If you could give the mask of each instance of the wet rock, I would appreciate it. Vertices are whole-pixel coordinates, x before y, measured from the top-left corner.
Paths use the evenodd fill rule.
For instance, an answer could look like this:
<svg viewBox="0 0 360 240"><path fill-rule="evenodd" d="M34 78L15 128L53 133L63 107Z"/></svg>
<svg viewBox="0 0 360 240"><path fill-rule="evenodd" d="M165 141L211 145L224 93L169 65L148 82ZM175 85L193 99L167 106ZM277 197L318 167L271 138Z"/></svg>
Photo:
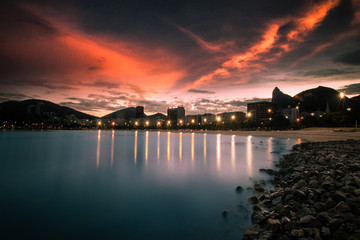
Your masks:
<svg viewBox="0 0 360 240"><path fill-rule="evenodd" d="M273 231L271 230L267 230L269 231L265 231L263 232L259 235L258 240L268 240L272 239L273 233Z"/></svg>
<svg viewBox="0 0 360 240"><path fill-rule="evenodd" d="M230 212L231 211L225 210L222 212L222 215L225 219L227 217Z"/></svg>
<svg viewBox="0 0 360 240"><path fill-rule="evenodd" d="M351 209L348 204L347 204L343 201L342 201L339 203L334 207L337 212L346 212L351 211Z"/></svg>
<svg viewBox="0 0 360 240"><path fill-rule="evenodd" d="M266 223L267 229L274 231L273 232L279 231L277 230L280 228L281 224L279 220L278 219L274 219L270 218L267 221L267 225Z"/></svg>
<svg viewBox="0 0 360 240"><path fill-rule="evenodd" d="M292 238L298 239L299 238L304 237L304 231L301 229L294 229L292 230L291 230L290 234Z"/></svg>
<svg viewBox="0 0 360 240"><path fill-rule="evenodd" d="M248 201L250 204L254 205L258 203L259 201L257 197L255 196L253 196L249 198Z"/></svg>
<svg viewBox="0 0 360 240"><path fill-rule="evenodd" d="M342 219L336 218L335 219L331 219L329 222L329 227L332 233L333 232L334 232L342 225L343 221Z"/></svg>
<svg viewBox="0 0 360 240"><path fill-rule="evenodd" d="M321 235L325 237L326 238L328 238L330 235L330 229L327 227L322 227L321 230Z"/></svg>
<svg viewBox="0 0 360 240"><path fill-rule="evenodd" d="M301 225L304 227L317 227L321 226L321 225L320 221L315 218L311 215L307 215L307 216L302 217L300 220Z"/></svg>
<svg viewBox="0 0 360 240"><path fill-rule="evenodd" d="M237 186L236 188L236 192L242 192L244 190L241 186Z"/></svg>
<svg viewBox="0 0 360 240"><path fill-rule="evenodd" d="M262 222L265 218L263 214L259 212L253 212L251 216L251 220L253 224L258 224Z"/></svg>
<svg viewBox="0 0 360 240"><path fill-rule="evenodd" d="M257 224L255 224L246 229L244 233L243 240L253 240L257 239L258 236L261 229L259 225Z"/></svg>

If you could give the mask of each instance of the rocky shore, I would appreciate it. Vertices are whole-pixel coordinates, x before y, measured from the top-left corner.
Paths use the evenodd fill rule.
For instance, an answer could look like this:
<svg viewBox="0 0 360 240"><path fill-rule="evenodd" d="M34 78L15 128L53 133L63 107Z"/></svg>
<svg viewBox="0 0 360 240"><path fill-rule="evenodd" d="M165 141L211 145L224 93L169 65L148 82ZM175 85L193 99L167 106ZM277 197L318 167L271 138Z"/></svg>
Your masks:
<svg viewBox="0 0 360 240"><path fill-rule="evenodd" d="M274 175L273 184L276 190L266 190L260 183L255 183L254 188L257 194L248 200L253 206L253 212L251 216L252 225L245 230L243 239L318 239L347 239L351 240L360 239L360 141L349 140L347 141L312 142L295 145L291 154L285 155L278 165L279 171L268 170L268 173Z"/></svg>

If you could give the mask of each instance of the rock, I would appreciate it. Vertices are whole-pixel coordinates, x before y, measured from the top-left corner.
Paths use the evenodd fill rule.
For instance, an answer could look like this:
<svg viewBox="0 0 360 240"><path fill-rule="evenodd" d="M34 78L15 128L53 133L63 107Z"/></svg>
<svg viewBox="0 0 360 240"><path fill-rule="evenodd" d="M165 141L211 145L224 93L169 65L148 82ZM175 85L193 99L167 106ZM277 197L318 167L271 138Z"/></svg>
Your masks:
<svg viewBox="0 0 360 240"><path fill-rule="evenodd" d="M351 209L348 204L347 204L343 201L342 201L339 203L334 207L336 211L341 212L346 212L351 211Z"/></svg>
<svg viewBox="0 0 360 240"><path fill-rule="evenodd" d="M255 196L251 197L248 199L248 201L249 203L253 205L257 204L259 202L257 197Z"/></svg>
<svg viewBox="0 0 360 240"><path fill-rule="evenodd" d="M326 212L323 212L319 213L317 217L318 219L319 220L324 223L326 223L330 222L331 219Z"/></svg>
<svg viewBox="0 0 360 240"><path fill-rule="evenodd" d="M268 240L272 239L273 233L271 230L267 230L269 231L265 231L260 234L258 238L258 240Z"/></svg>
<svg viewBox="0 0 360 240"><path fill-rule="evenodd" d="M276 206L277 205L282 203L282 197L280 196L272 200L271 204Z"/></svg>
<svg viewBox="0 0 360 240"><path fill-rule="evenodd" d="M338 230L334 232L333 236L335 240L348 240L349 236L347 233L341 230Z"/></svg>
<svg viewBox="0 0 360 240"><path fill-rule="evenodd" d="M273 175L277 172L271 169L259 169L260 172L262 172L266 173L270 175Z"/></svg>
<svg viewBox="0 0 360 240"><path fill-rule="evenodd" d="M292 237L296 239L300 238L304 236L304 231L301 229L293 229L293 231L292 229L290 233L291 237Z"/></svg>
<svg viewBox="0 0 360 240"><path fill-rule="evenodd" d="M236 188L236 192L242 192L244 190L241 186L237 186Z"/></svg>
<svg viewBox="0 0 360 240"><path fill-rule="evenodd" d="M257 235L258 236L261 229L259 225L257 224L255 224L246 229L244 233L243 240L253 240L257 239Z"/></svg>
<svg viewBox="0 0 360 240"><path fill-rule="evenodd" d="M321 235L325 237L326 238L328 238L330 235L330 229L327 227L322 227L321 230Z"/></svg>
<svg viewBox="0 0 360 240"><path fill-rule="evenodd" d="M320 202L316 202L314 205L314 207L315 207L317 211L321 212L325 210L326 210L326 205L324 203Z"/></svg>
<svg viewBox="0 0 360 240"><path fill-rule="evenodd" d="M311 215L306 215L308 216L305 216L301 218L300 217L300 222L303 227L320 227L321 225L320 221L315 218Z"/></svg>
<svg viewBox="0 0 360 240"><path fill-rule="evenodd" d="M306 184L305 180L302 179L300 180L295 184L293 188L296 189L300 189L306 186Z"/></svg>
<svg viewBox="0 0 360 240"><path fill-rule="evenodd" d="M331 232L335 232L342 224L343 222L344 221L338 218L333 218L335 219L331 219L329 222L329 227L331 231Z"/></svg>
<svg viewBox="0 0 360 240"><path fill-rule="evenodd" d="M270 218L267 220L266 227L267 225L267 229L272 230L274 232L278 231L278 230L281 225L280 221L278 219L274 219Z"/></svg>
<svg viewBox="0 0 360 240"><path fill-rule="evenodd" d="M227 217L230 212L231 211L225 210L222 212L222 215L225 219Z"/></svg>
<svg viewBox="0 0 360 240"><path fill-rule="evenodd" d="M262 213L258 212L253 212L251 216L251 220L253 224L257 224L263 221L265 218Z"/></svg>

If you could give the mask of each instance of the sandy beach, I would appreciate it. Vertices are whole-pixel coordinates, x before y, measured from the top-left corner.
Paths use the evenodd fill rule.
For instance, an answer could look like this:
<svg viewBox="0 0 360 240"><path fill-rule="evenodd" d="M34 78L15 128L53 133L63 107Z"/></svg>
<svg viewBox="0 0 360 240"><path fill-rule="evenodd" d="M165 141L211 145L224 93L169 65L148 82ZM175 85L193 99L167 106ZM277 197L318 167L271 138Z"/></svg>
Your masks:
<svg viewBox="0 0 360 240"><path fill-rule="evenodd" d="M255 136L272 137L285 138L300 138L302 142L319 142L341 140L347 140L349 139L360 140L360 128L354 129L356 128L308 128L306 129L298 130L276 131L206 131L206 133L215 134L239 135L244 136L250 136L248 135Z"/></svg>

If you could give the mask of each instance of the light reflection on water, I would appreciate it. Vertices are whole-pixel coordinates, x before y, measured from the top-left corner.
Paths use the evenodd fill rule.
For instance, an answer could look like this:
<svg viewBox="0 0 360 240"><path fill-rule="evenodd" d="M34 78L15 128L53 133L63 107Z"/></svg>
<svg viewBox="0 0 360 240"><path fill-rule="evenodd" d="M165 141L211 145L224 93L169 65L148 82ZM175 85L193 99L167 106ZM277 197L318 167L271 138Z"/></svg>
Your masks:
<svg viewBox="0 0 360 240"><path fill-rule="evenodd" d="M4 193L0 201L0 216L7 221L4 228L16 238L23 238L52 239L55 234L59 238L116 239L239 239L245 227L250 224L249 213L243 209L251 209L246 200L252 192L235 193L236 186L248 187L253 184L248 178L261 179L269 177L258 172L258 168L272 168L281 155L288 152L296 140L220 134L143 131L97 131L0 132L0 188ZM220 215L225 210L231 211L227 219ZM58 231L59 226L67 231ZM16 230L23 227L23 231Z"/></svg>

